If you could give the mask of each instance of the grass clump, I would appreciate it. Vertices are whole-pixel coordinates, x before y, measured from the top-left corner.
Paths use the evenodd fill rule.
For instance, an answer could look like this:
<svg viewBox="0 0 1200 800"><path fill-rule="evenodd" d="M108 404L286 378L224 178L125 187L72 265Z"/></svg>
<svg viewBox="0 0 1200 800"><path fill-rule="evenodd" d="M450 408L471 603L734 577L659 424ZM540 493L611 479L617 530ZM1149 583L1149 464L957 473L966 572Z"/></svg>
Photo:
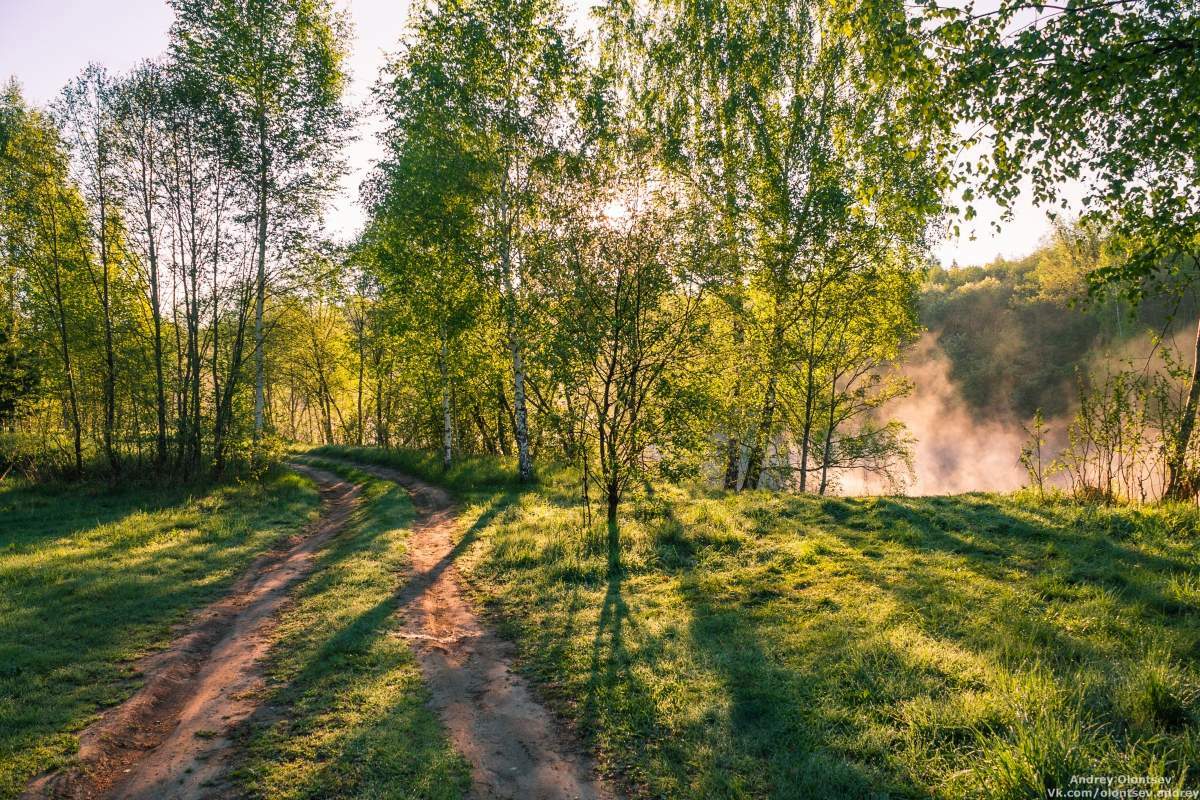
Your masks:
<svg viewBox="0 0 1200 800"><path fill-rule="evenodd" d="M317 507L317 494L308 482L291 473L276 470L259 482L208 487L183 486L110 488L97 485L45 486L0 484L0 798L16 797L34 774L69 763L78 749L77 734L101 708L119 703L135 691L139 681L131 662L170 641L172 625L185 619L188 612L219 596L256 556L307 522Z"/></svg>

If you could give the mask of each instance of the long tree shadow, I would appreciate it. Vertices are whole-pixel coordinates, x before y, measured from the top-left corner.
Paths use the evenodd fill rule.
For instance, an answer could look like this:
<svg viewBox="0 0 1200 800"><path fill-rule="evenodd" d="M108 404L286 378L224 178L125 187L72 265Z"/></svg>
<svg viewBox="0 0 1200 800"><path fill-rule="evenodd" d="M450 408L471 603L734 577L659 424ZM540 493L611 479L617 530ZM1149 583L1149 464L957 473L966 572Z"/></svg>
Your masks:
<svg viewBox="0 0 1200 800"><path fill-rule="evenodd" d="M461 797L467 786L465 763L447 743L439 721L426 704L429 695L410 647L397 633L400 614L476 541L480 533L517 497L514 492L492 495L483 511L462 534L450 552L426 570L416 573L404 567L404 576L384 596L355 615L341 619L315 636L312 629L302 629L274 644L271 657L277 670L289 673L272 688L266 701L243 726L243 736L259 743L250 750L267 751L266 762L291 760L306 764L300 796L417 796L425 798ZM358 559L384 562L392 545L385 535L398 528L408 527L411 535L430 519L421 520L409 505L404 513L380 521L376 510L361 508L345 533L329 545L314 574L299 592L296 601L336 594L351 576L343 573ZM386 687L387 700L371 703L349 723L322 739L319 759L315 764L300 743L311 720L327 719L342 712L347 692L371 698L374 687ZM396 484L387 491L393 503L407 496L407 490ZM386 750L386 758L371 758L370 753ZM388 496L371 501L389 503Z"/></svg>
<svg viewBox="0 0 1200 800"><path fill-rule="evenodd" d="M939 606L964 608L978 602L971 592L985 585L1009 586L1017 574L1028 580L1043 601L1081 601L1107 593L1123 606L1130 623L1144 616L1143 608L1168 620L1200 611L1163 591L1163 575L1192 573L1195 563L1184 557L1169 557L1134 548L1098 524L1091 530L1080 530L1052 518L1029 519L1007 512L992 502L946 504L934 501L923 514L910 506L911 501L885 498L872 501L869 514L840 513L840 522L850 530L840 538L868 557L878 557L880 545L898 546L913 557L904 576L884 586L868 561L855 568L861 579L898 595L918 614ZM996 625L1002 630L1026 622L1018 613L1001 620L983 620L966 616L944 621L954 635L993 638ZM1060 653L1100 656L1096 649L1078 639L1042 626L1037 635L1055 640L1042 642ZM949 580L936 570L940 562L975 576L973 581ZM895 530L907 531L897 539Z"/></svg>
<svg viewBox="0 0 1200 800"><path fill-rule="evenodd" d="M680 738L704 743L709 756L698 775L690 776L704 797L741 797L747 792L780 798L874 798L888 796L888 789L905 793L908 787L893 785L891 780L851 758L828 738L828 732L845 723L827 718L828 703L822 703L831 688L823 684L816 670L806 670L782 660L759 626L758 603L775 596L772 590L745 598L713 595L701 585L696 567L688 566L680 575L680 594L690 612L689 639L705 667L718 677L727 697L726 712L714 710L691 723ZM818 627L807 638L811 653L835 647L838 637ZM670 531L684 529L669 503L659 509Z"/></svg>
<svg viewBox="0 0 1200 800"><path fill-rule="evenodd" d="M17 754L44 751L67 757L74 743L63 731L77 729L96 709L123 701L139 683L131 659L168 638L170 626L221 593L274 539L290 531L274 527L278 521L304 520L309 507L302 494L282 495L269 505L259 503L253 487L210 489L203 503L192 505L194 487L175 487L153 492L138 489L103 491L74 487L62 490L40 488L9 490L0 495L7 523L0 537L0 615L0 695L21 699L17 704L0 704L0 762L18 763ZM213 503L229 516L212 518ZM36 769L49 765L30 761Z"/></svg>
<svg viewBox="0 0 1200 800"><path fill-rule="evenodd" d="M590 674L582 711L582 721L586 730L594 731L601 714L611 714L614 702L622 695L621 684L628 679L629 656L624 643L624 627L629 615L628 607L622 595L622 574L618 571L609 574L605 593L598 617L591 653Z"/></svg>

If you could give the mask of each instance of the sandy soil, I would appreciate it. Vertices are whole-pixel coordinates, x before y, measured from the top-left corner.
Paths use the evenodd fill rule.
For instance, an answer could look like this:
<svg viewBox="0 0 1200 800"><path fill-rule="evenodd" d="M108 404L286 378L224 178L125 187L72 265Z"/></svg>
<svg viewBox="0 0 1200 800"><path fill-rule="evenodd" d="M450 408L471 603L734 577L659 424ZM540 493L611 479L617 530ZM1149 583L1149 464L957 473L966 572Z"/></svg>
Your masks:
<svg viewBox="0 0 1200 800"><path fill-rule="evenodd" d="M522 800L565 799L598 800L616 797L613 789L596 777L593 761L568 732L533 695L526 681L513 670L514 647L483 625L463 591L455 566L456 511L446 491L395 471L355 463L356 469L399 483L409 491L420 517L409 540L412 574L400 597L404 621L399 635L409 640L417 655L432 697L431 703L443 721L456 748L466 757L472 768L472 796L476 798L510 798Z"/></svg>
<svg viewBox="0 0 1200 800"><path fill-rule="evenodd" d="M224 598L203 609L166 650L143 659L137 666L147 681L131 699L107 711L81 734L77 767L41 776L30 784L22 798L126 798L130 800L193 800L229 797L233 792L222 780L235 752L231 735L238 724L259 708L263 683L262 662L269 648L272 626L292 587L312 571L316 555L326 541L343 529L358 500L359 488L327 472L300 465L295 468L317 481L323 499L320 519L277 549L259 558Z"/></svg>

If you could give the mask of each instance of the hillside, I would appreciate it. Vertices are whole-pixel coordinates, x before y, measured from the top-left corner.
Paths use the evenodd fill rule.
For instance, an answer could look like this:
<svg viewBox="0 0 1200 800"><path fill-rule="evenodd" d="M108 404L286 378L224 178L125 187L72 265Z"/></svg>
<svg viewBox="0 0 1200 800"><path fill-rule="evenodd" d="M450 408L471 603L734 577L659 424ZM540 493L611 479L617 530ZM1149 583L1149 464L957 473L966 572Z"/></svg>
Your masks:
<svg viewBox="0 0 1200 800"><path fill-rule="evenodd" d="M847 499L716 492L663 485L631 506L620 522L621 571L609 578L607 533L600 523L585 533L573 487L552 480L523 495L493 483L496 467L485 464L450 476L466 506L458 566L501 628L518 643L522 668L593 743L608 771L623 778L636 797L855 797L1021 798L1038 796L1078 774L1165 776L1173 785L1194 786L1200 773L1197 727L1200 722L1200 516L1194 507L1094 507L1026 495ZM411 473L434 469L411 454L326 448L322 453L392 464Z"/></svg>

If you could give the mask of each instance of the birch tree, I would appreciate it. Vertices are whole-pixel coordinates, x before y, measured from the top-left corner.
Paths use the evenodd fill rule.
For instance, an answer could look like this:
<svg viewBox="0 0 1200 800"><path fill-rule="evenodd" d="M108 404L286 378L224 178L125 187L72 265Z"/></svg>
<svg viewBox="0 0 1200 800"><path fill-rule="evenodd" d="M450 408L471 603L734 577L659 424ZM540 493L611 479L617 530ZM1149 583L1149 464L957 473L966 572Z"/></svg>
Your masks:
<svg viewBox="0 0 1200 800"><path fill-rule="evenodd" d="M244 188L253 199L256 251L254 306L254 441L260 440L265 427L264 312L270 274L268 255L280 256L294 238L308 236L342 169L340 149L348 122L342 99L348 79L344 65L349 33L347 19L326 0L173 0L172 53L182 69L193 74L193 84L208 87L227 117L233 165Z"/></svg>

